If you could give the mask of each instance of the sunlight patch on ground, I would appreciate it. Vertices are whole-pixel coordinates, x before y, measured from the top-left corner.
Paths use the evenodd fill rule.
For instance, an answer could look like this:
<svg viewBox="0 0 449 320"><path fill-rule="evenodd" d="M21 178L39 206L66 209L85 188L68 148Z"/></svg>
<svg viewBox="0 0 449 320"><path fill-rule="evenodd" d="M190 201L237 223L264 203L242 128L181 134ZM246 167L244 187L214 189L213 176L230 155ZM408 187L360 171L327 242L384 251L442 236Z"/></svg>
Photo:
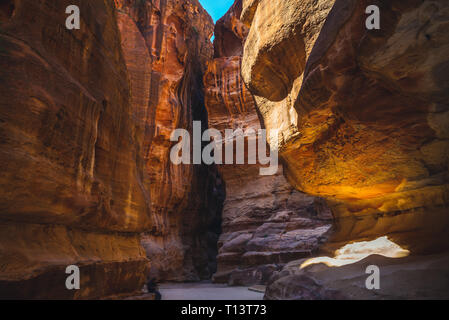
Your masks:
<svg viewBox="0 0 449 320"><path fill-rule="evenodd" d="M355 242L355 243L348 244L335 251L335 255L334 258L328 257L318 257L309 259L302 264L300 268L302 269L313 264L323 263L330 267L338 267L358 262L371 255L376 254L391 258L401 258L409 255L410 251L404 249L390 240L385 236L372 241Z"/></svg>

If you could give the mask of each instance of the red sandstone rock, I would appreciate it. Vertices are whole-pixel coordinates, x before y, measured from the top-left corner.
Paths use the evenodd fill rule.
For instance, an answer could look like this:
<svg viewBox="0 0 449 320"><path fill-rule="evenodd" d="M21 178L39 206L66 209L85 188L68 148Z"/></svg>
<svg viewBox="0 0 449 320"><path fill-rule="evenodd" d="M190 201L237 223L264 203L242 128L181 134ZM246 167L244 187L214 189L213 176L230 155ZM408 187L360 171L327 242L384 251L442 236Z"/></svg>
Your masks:
<svg viewBox="0 0 449 320"><path fill-rule="evenodd" d="M0 3L0 164L0 298L98 298L141 290L151 262L153 275L166 280L194 280L208 277L212 271L224 184L227 197L224 209L216 281L234 284L263 283L284 264L321 248L330 252L348 242L372 239L387 235L414 254L448 249L448 71L448 4L445 0L429 1L375 0L381 9L381 31L365 30L365 8L374 1L327 0L239 0L217 24L214 60L211 43L212 21L196 0L115 0L83 2L80 6L82 19L81 31L65 29L67 0L7 0ZM447 257L411 257L393 262L376 257L336 270L315 266L302 272L294 261L272 279L266 298L362 298L357 282L365 262L384 265L389 283L381 297L447 297ZM280 173L270 177L259 176L259 165L228 165L219 167L224 183L212 166L173 166L168 159L171 131L176 128L191 130L192 120L206 121L203 102L203 73L209 125L220 130L253 127L280 130L280 149L288 181L299 191L326 198L335 218L332 238L326 242L330 212L321 200L295 191ZM81 291L65 290L65 266L72 264L81 266ZM410 287L409 279L419 280L420 286ZM345 277L346 281L335 280L335 274ZM408 294L397 295L398 288Z"/></svg>
<svg viewBox="0 0 449 320"><path fill-rule="evenodd" d="M2 2L0 9L0 78L2 83L0 101L0 162L3 170L0 174L0 296L6 298L96 298L142 290L149 267L147 256L153 261L152 273L161 278L175 280L193 280L209 277L214 267L217 236L212 227L220 210L220 192L213 169L202 166L172 166L169 160L170 134L174 128L191 128L193 120L205 120L201 81L206 61L212 58L212 20L196 1L86 1L81 4L81 29L69 31L65 27L67 1L11 1ZM65 268L72 263L81 267L81 291L68 291L65 287Z"/></svg>
<svg viewBox="0 0 449 320"><path fill-rule="evenodd" d="M310 194L327 198L336 218L334 236L328 246L328 250L334 250L349 241L374 239L386 235L415 253L437 251L447 248L449 221L447 213L448 197L447 89L449 83L446 70L448 46L447 1L327 1L303 1L287 0L280 3L263 0L259 1L245 1L245 23L252 25L245 46L242 67L243 78L254 95L267 128L278 127L282 129L280 153L285 162L285 176L297 189ZM380 6L382 23L381 30L368 31L365 26L365 8L372 3ZM281 59L281 52L285 52L289 59Z"/></svg>
<svg viewBox="0 0 449 320"><path fill-rule="evenodd" d="M214 277L215 282L227 282L232 285L265 283L273 272L279 269L282 264L301 257L307 256L316 249L328 227L329 211L319 219L315 205L315 199L293 190L282 175L282 167L275 176L259 176L260 165L226 165L218 166L226 186L226 198L222 218L222 234L219 241L218 272ZM226 15L217 22L215 30L215 59L209 63L204 79L209 123L209 127L220 130L224 136L224 129L260 129L261 125L253 97L244 84L240 75L241 68L242 43L248 32L248 28L238 19L243 6L241 1L236 1Z"/></svg>
<svg viewBox="0 0 449 320"><path fill-rule="evenodd" d="M292 261L280 272L275 274L270 280L264 299L271 300L388 300L412 300L449 299L449 270L447 266L449 262L449 255L445 253L433 255L419 256L412 256L400 259L389 258L377 255L372 255L356 263L336 268L320 264L310 266L300 270L301 263L305 260ZM367 268L372 265L379 266L381 274L379 290L367 290L365 281L371 275L366 273Z"/></svg>
<svg viewBox="0 0 449 320"><path fill-rule="evenodd" d="M326 198L334 214L333 235L321 249L330 253L348 243L386 236L415 255L446 251L449 243L448 188L448 129L448 96L449 6L447 1L363 1L330 0L308 1L285 0L277 2L266 0L245 0L241 18L250 29L244 48L242 63L242 77L255 98L257 106L267 128L280 128L280 150L287 180L298 189L309 194ZM326 270L321 275L301 271L294 265L286 267L287 274L282 275L268 287L267 297L277 299L337 298L340 293L350 298L419 298L447 296L447 273L446 260L433 262L427 284L422 280L426 272L426 260L433 261L430 256L401 258L393 268L388 261L380 261L387 274L389 287L378 295L367 294L365 288L357 288L360 277L360 264ZM365 27L366 8L374 3L381 9L381 30L370 30ZM336 273L346 278L353 271L355 279L326 278ZM415 286L402 279L417 279Z"/></svg>
<svg viewBox="0 0 449 320"><path fill-rule="evenodd" d="M82 19L81 30L70 31L65 28L65 10L70 1L7 1L11 10L0 16L0 71L1 137L0 160L2 169L0 175L0 226L1 230L0 251L0 296L8 298L17 297L44 298L91 298L140 289L144 282L148 263L143 248L139 246L138 233L150 227L149 202L141 188L136 161L137 153L135 138L136 131L131 115L129 87L112 1L83 3L80 7ZM81 291L68 291L65 287L65 267L74 263L81 267Z"/></svg>
<svg viewBox="0 0 449 320"><path fill-rule="evenodd" d="M193 120L205 120L201 78L207 62L212 57L212 45L209 40L213 32L213 21L196 0L182 1L116 1L124 55L131 83L133 118L137 120L139 136L139 147L138 169L142 176L142 186L146 191L151 202L151 211L152 229L146 232L142 242L153 265L152 273L161 280L196 280L210 277L208 262L216 257L208 257L208 253L213 256L216 240L214 235L207 232L209 225L214 223L214 216L218 214L220 205L216 208L217 196L212 194L215 183L215 175L212 168L201 166L180 165L176 166L171 163L169 156L172 143L170 137L173 130L183 128L191 132Z"/></svg>

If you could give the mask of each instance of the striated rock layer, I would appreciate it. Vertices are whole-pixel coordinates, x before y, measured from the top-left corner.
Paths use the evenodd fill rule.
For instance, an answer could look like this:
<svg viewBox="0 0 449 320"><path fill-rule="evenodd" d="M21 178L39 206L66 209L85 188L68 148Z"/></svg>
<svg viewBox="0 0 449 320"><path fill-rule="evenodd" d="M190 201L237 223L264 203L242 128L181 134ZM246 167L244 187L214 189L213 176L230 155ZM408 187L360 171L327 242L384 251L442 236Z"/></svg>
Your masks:
<svg viewBox="0 0 449 320"><path fill-rule="evenodd" d="M215 271L214 263L219 229L219 215L221 211L220 198L223 198L214 170L205 166L173 165L170 160L170 135L174 129L183 128L191 132L193 120L201 120L207 128L207 121L204 110L202 75L213 52L212 45L209 40L213 32L213 21L196 0L182 1L126 1L116 0L118 11L118 23L121 33L123 51L130 78L132 97L133 117L136 121L140 136L138 143L139 154L138 163L143 185L151 202L152 229L144 235L142 243L152 263L152 275L161 280L181 281L186 280L192 281L207 278Z"/></svg>
<svg viewBox="0 0 449 320"><path fill-rule="evenodd" d="M215 282L226 282L233 285L265 284L273 272L280 269L287 262L309 255L317 248L329 226L330 211L321 202L314 198L295 191L286 181L282 174L282 167L274 176L263 176L259 174L260 164L226 164L218 167L226 186L226 197L222 218L222 232L219 242L218 271L214 276ZM251 128L257 130L261 128L261 122L255 106L254 98L246 88L240 75L241 56L243 49L243 42L248 33L248 29L239 19L242 8L242 1L238 0L223 18L218 21L215 28L215 59L208 64L208 68L204 77L206 106L208 113L209 127L219 130L224 138L226 129L241 129L245 131ZM235 137L230 141L225 141L232 144L236 155ZM255 140L254 136L245 139Z"/></svg>
<svg viewBox="0 0 449 320"><path fill-rule="evenodd" d="M291 264L273 278L268 288L266 299L397 298L447 298L447 257L435 259L424 255L448 250L449 236L449 134L449 89L448 57L449 49L449 4L445 1L426 1L288 0L282 1L244 0L241 19L250 29L244 48L242 63L242 77L255 98L259 110L267 128L281 129L279 147L288 181L300 191L326 198L334 216L333 234L320 251L329 255L345 244L387 236L391 240L410 251L411 257L394 260L372 256L361 262L341 267L327 267L321 264L299 270L300 261ZM365 268L370 262L380 266L385 287L379 292L369 292L364 288ZM380 7L381 30L368 30L364 24L368 16L365 11L370 4Z"/></svg>
<svg viewBox="0 0 449 320"><path fill-rule="evenodd" d="M330 241L324 249L331 252L349 241L370 240L387 235L395 242L414 253L429 253L447 249L449 223L448 152L449 148L448 66L449 40L447 36L449 12L448 1L344 1L246 0L241 18L251 28L245 44L242 65L242 77L254 96L267 128L281 128L280 152L285 164L285 176L297 189L310 194L327 198L335 216L334 233ZM367 5L378 5L381 12L381 30L370 30L365 27Z"/></svg>
<svg viewBox="0 0 449 320"><path fill-rule="evenodd" d="M214 271L213 261L218 231L208 233L220 211L220 193L213 168L202 167L172 167L168 161L169 135L174 127L190 128L194 119L206 121L202 93L202 75L206 60L212 58L212 47L209 40L214 25L197 1L92 1L8 0L0 4L0 160L0 298L96 298L137 291L143 287L150 265L147 256L153 261L153 273L164 279L192 280L207 277ZM73 264L81 268L81 290L68 291L65 286L66 267ZM66 7L77 3L81 12L81 30L69 30L65 28Z"/></svg>
<svg viewBox="0 0 449 320"><path fill-rule="evenodd" d="M0 296L4 298L26 297L31 298L91 298L140 289L144 282L149 263L140 244L138 234L151 226L149 203L141 187L141 180L137 167L136 130L131 117L127 71L122 54L113 1L82 3L80 7L82 20L81 30L70 31L65 28L65 8L72 3L68 1L7 1L0 16L0 76L1 82L0 159L2 170L0 174L0 262ZM76 263L81 269L81 290L70 291L65 288L65 267Z"/></svg>
<svg viewBox="0 0 449 320"><path fill-rule="evenodd" d="M449 293L449 255L446 253L423 256L411 256L400 259L389 258L378 255L372 255L356 263L336 268L329 267L323 264L315 265L300 269L303 260L294 261L287 264L283 270L275 275L271 279L264 298L268 300L359 300L386 300L449 299ZM380 267L379 289L367 290L366 281L369 275L365 271L368 267L374 265Z"/></svg>

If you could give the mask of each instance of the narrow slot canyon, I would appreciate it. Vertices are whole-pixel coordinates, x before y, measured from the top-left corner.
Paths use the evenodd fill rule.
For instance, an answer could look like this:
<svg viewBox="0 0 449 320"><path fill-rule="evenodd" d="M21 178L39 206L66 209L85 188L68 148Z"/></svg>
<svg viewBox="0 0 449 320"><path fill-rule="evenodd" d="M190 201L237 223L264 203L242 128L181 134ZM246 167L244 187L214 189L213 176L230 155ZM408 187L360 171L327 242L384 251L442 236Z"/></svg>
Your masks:
<svg viewBox="0 0 449 320"><path fill-rule="evenodd" d="M402 1L398 0L237 0L216 23L198 0L113 0L99 1L7 0L0 4L0 299L113 299L154 300L149 283L157 283L163 300L210 300L449 299L449 4L443 0ZM251 161L251 144L278 156L275 175L260 174L269 165ZM219 163L204 164L206 129L218 135L212 139L223 144ZM177 129L190 137L189 162L174 163ZM381 9L381 30L366 30L366 7L375 4ZM75 4L80 8L80 30L66 29L66 7ZM80 282L78 290L67 290L67 266L79 266ZM367 270L374 265L381 270L381 288L367 289ZM195 138L199 135L201 163L195 163ZM251 131L272 133L265 141ZM241 155L238 143L247 147Z"/></svg>

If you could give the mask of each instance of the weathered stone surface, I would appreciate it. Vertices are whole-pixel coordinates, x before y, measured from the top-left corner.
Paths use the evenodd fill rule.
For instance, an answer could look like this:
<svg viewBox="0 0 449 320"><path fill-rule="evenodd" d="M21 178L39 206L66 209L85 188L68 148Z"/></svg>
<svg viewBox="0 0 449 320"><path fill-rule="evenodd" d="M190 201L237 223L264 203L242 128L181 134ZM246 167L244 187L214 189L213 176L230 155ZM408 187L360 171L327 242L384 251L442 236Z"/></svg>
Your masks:
<svg viewBox="0 0 449 320"><path fill-rule="evenodd" d="M243 0L242 3L241 21L249 27L251 26L251 23L254 17L257 6L259 4L260 0Z"/></svg>
<svg viewBox="0 0 449 320"><path fill-rule="evenodd" d="M447 248L449 223L448 208L448 116L448 92L447 54L449 50L448 31L448 1L287 1L277 2L262 0L244 2L245 24L252 25L244 47L242 66L242 76L249 89L253 93L266 127L281 129L280 152L285 164L284 168L287 179L300 191L327 198L335 216L334 235L324 249L333 251L349 241L373 239L386 235L413 253L438 251ZM381 8L381 30L368 31L365 26L365 8L373 3ZM279 59L283 52L290 54L288 59Z"/></svg>
<svg viewBox="0 0 449 320"><path fill-rule="evenodd" d="M322 210L323 214L319 216L318 203L316 199L297 192L288 184L282 174L282 167L275 176L263 176L259 174L260 164L236 165L226 164L218 167L226 186L226 198L222 218L222 234L219 241L218 272L214 276L215 282L226 282L232 285L248 285L266 282L272 272L291 260L310 255L317 247L329 226L330 211ZM240 75L242 44L248 32L247 28L239 19L242 7L242 1L236 1L226 15L217 22L215 32L215 59L209 63L207 72L204 77L206 106L208 113L209 127L217 129L224 135L225 129L241 129L245 131L251 128L257 130L261 128L261 122L255 106L254 99L245 86ZM251 140L257 137L247 137Z"/></svg>
<svg viewBox="0 0 449 320"><path fill-rule="evenodd" d="M257 5L257 10L254 14L251 25L250 31L245 43L245 51L242 64L242 75L250 90L254 95L261 96L272 101L281 101L289 94L293 87L295 80L301 75L304 70L307 54L311 49L321 27L321 24L332 5L332 1L326 0L314 1L300 0L288 0L275 2L267 0L262 0L257 3L253 2L246 4L250 7ZM256 9L246 9L250 11Z"/></svg>
<svg viewBox="0 0 449 320"><path fill-rule="evenodd" d="M303 260L294 261L286 265L282 271L277 273L271 278L264 298L270 300L321 300L340 299L371 300L384 299L401 300L408 299L412 300L421 299L449 299L449 270L447 266L449 262L449 256L445 254L422 256L412 256L400 259L388 258L377 255L372 255L357 263L335 268L323 264L313 265L300 269ZM369 275L365 272L370 264L380 267L380 288L375 290L367 290L366 281Z"/></svg>
<svg viewBox="0 0 449 320"><path fill-rule="evenodd" d="M1 223L0 260L1 297L44 297L91 298L139 289L144 283L148 260L138 242L138 233L151 226L147 200L141 188L136 162L135 129L131 116L126 66L123 60L113 2L83 2L80 6L82 21L81 30L70 31L65 28L65 10L71 1L6 1L4 8L12 9L0 17L0 102L1 106L0 141L0 160L2 169L0 175L0 219ZM65 267L74 263L81 267L83 288L79 291L68 291L65 287Z"/></svg>
<svg viewBox="0 0 449 320"><path fill-rule="evenodd" d="M148 262L138 234L121 234L101 232L90 232L60 225L1 222L0 227L1 270L0 285L0 299L21 299L25 298L40 299L85 299L102 298L121 293L129 293L137 292L143 287L148 271ZM80 290L67 290L66 285L66 268L70 265L77 265L80 269Z"/></svg>
<svg viewBox="0 0 449 320"><path fill-rule="evenodd" d="M146 233L142 241L148 256L153 263L152 274L160 280L180 281L185 280L197 280L210 277L215 268L208 263L214 261L218 231L207 234L208 230L212 230L211 225L218 224L221 207L219 203L220 192L213 169L204 166L172 165L169 155L171 146L170 137L173 130L180 128L192 131L192 121L201 120L207 128L202 90L202 75L206 67L206 62L212 58L213 49L209 40L213 32L213 21L196 0L182 1L116 1L124 55L130 77L132 97L133 116L138 123L138 130L141 135L139 141L139 169L142 175L142 187L146 189L151 203L151 218L153 222L151 232Z"/></svg>
<svg viewBox="0 0 449 320"><path fill-rule="evenodd" d="M240 18L242 7L242 1L235 1L233 5L223 17L217 21L215 28L214 51L214 58L238 56L241 57L243 48L243 41L247 36L249 29L248 27L244 25Z"/></svg>
<svg viewBox="0 0 449 320"><path fill-rule="evenodd" d="M186 281L208 278L217 269L215 258L219 241L218 270L213 280L234 285L249 285L269 282L266 299L448 298L447 254L421 255L448 250L449 236L449 104L448 58L449 4L443 0L284 0L238 0L215 27L214 52L209 40L213 30L212 21L196 0L124 0L90 1L8 0L0 2L0 267L0 298L97 298L139 295L148 273L160 280ZM169 160L171 130L181 127L191 132L193 119L217 129L280 129L279 144L269 143L280 150L284 170L273 176L259 176L259 165L192 166L174 166ZM299 262L287 263L320 251L330 253L348 243L386 236L411 252L410 258L392 259L373 256L338 269L315 264L300 271ZM371 292L364 287L366 265L377 264L383 269L381 291ZM74 264L81 267L81 291L70 291L65 289L65 267ZM373 3L381 8L381 31L365 29L365 8ZM65 29L66 6L79 3L81 11L81 31ZM330 230L328 204L335 221ZM219 216L227 187L222 222Z"/></svg>
<svg viewBox="0 0 449 320"><path fill-rule="evenodd" d="M206 126L203 97L202 78L206 61L212 59L212 45L209 40L213 29L212 20L196 1L74 1L11 1L2 1L0 8L0 145L0 230L0 298L96 298L140 291L149 272L149 258L154 261L153 276L172 280L193 280L210 277L215 268L214 264L219 227L220 198L222 193L213 167L197 166L172 166L169 160L170 134L174 128L191 128L193 120L202 120ZM73 263L81 268L81 291L70 291L65 288L65 268ZM65 28L66 8L71 4L78 4L81 11L81 29L69 31Z"/></svg>

